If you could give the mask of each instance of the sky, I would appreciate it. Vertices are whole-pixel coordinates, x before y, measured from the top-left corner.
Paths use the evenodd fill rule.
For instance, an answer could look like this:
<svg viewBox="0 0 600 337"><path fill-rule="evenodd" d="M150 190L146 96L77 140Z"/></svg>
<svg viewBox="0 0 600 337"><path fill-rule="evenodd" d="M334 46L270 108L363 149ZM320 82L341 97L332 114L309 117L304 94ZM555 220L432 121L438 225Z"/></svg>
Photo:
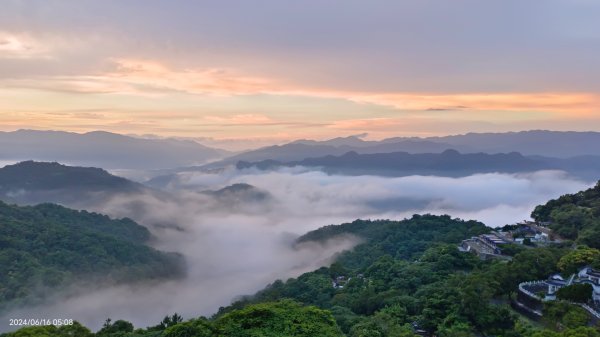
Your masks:
<svg viewBox="0 0 600 337"><path fill-rule="evenodd" d="M208 1L106 0L100 1L4 0L0 14L0 130L47 129L80 132L103 130L126 134L187 137L210 141L257 143L275 143L301 138L322 139L366 133L371 140L397 136L427 136L477 132L494 132L538 129L600 131L600 2L593 0L514 0L492 1L469 0L409 1L402 0Z"/></svg>

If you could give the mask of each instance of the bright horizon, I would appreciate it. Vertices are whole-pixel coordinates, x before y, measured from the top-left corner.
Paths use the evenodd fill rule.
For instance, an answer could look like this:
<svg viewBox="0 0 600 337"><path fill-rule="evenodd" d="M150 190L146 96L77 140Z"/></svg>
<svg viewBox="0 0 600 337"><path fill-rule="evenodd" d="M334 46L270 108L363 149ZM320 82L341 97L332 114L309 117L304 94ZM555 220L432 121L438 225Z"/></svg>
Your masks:
<svg viewBox="0 0 600 337"><path fill-rule="evenodd" d="M7 1L0 15L0 130L30 129L67 131L80 133L98 130L126 134L193 138L218 147L250 148L302 139L320 140L366 133L369 140L400 136L428 137L471 132L500 132L544 129L562 131L600 131L600 22L591 14L599 11L600 4L593 1L506 1L496 4L481 1L435 2L384 1L366 5L359 1L307 1L298 6L267 0L258 5L239 1L232 3L133 1L78 2L67 5L60 1Z"/></svg>

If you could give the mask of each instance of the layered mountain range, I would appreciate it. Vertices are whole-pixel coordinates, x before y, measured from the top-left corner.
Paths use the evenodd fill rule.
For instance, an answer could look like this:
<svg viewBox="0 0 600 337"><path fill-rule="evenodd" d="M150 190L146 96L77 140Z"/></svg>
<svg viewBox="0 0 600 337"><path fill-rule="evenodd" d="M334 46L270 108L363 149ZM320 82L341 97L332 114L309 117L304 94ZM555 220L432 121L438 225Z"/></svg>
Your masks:
<svg viewBox="0 0 600 337"><path fill-rule="evenodd" d="M101 131L88 132L83 134L57 131L20 130L12 132L0 132L0 160L17 162L26 160L55 161L73 165L101 167L107 169L160 169L199 164L226 156L227 151L207 147L193 141L170 139L150 139L138 138Z"/></svg>
<svg viewBox="0 0 600 337"><path fill-rule="evenodd" d="M509 173L530 172L542 170L562 170L581 178L588 179L595 179L600 171L600 156L582 156L565 159L543 157L539 156L524 156L517 152L493 154L481 153L474 153L462 154L455 150L447 150L441 153L427 153L413 154L405 152L362 154L352 151L339 156L330 155L326 156L286 162L271 160L252 162L239 161L235 166L239 169L245 169L254 168L262 170L272 170L284 167L302 167L322 170L331 174L397 176L420 175L431 175L457 177L481 173Z"/></svg>
<svg viewBox="0 0 600 337"><path fill-rule="evenodd" d="M323 141L307 140L297 140L285 144L269 146L239 153L233 153L205 146L195 141L165 138L139 138L101 131L90 132L82 134L57 131L20 130L11 132L0 132L0 161L15 162L30 160L59 162L72 165L100 167L111 170L118 169L152 170L171 169L182 167L201 167L205 169L217 168L236 164L240 161L253 162L272 160L283 162L301 161L307 158L317 158L327 156L340 156L350 152L365 154L405 152L410 154L427 153L441 153L451 148L464 154L485 153L492 154L518 152L524 156L538 156L563 159L576 157L581 159L600 155L600 148L593 144L600 144L600 132L563 132L542 130L504 133L472 133L461 135L422 138L410 137L397 137L374 141L364 140L359 136L341 137Z"/></svg>
<svg viewBox="0 0 600 337"><path fill-rule="evenodd" d="M352 151L361 154L404 152L412 154L421 153L440 153L451 148L462 153L503 153L518 152L526 156L541 156L557 158L568 158L580 156L600 156L600 149L593 145L600 143L600 132L563 132L538 130L534 131L499 133L471 133L463 135L421 138L411 137L400 137L390 138L379 141L366 141L357 136L330 139L325 141L299 140L287 144L271 146L241 153L207 165L211 168L244 161L252 162L265 160L290 161L299 161L306 158L322 157L328 155L338 156Z"/></svg>

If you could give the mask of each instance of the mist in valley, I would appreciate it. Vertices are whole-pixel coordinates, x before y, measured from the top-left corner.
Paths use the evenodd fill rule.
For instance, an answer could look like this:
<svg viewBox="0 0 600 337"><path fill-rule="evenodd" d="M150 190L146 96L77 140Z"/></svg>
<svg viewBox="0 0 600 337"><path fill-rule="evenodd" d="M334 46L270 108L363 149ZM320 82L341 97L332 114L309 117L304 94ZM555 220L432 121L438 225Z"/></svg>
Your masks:
<svg viewBox="0 0 600 337"><path fill-rule="evenodd" d="M329 264L338 252L349 249L361 241L355 237L343 237L321 244L294 246L295 239L306 232L326 225L347 222L357 219L402 219L416 213L449 214L454 217L479 220L490 226L500 226L528 218L533 207L555 197L587 188L594 183L578 180L558 171L545 171L523 174L481 174L460 178L417 176L394 178L370 176L340 176L299 168L274 171L238 170L232 168L218 173L182 172L163 187L170 197L160 197L153 193L118 195L103 204L89 205L90 209L117 217L130 217L151 230L154 237L151 244L159 250L183 253L189 270L185 279L156 283L126 285L97 289L94 284L77 285L86 290L79 295L63 296L56 294L45 305L16 309L3 316L21 317L73 318L96 330L106 318L129 320L137 327L155 325L166 315L176 312L188 318L212 314L239 296L252 294L277 279L286 279Z"/></svg>

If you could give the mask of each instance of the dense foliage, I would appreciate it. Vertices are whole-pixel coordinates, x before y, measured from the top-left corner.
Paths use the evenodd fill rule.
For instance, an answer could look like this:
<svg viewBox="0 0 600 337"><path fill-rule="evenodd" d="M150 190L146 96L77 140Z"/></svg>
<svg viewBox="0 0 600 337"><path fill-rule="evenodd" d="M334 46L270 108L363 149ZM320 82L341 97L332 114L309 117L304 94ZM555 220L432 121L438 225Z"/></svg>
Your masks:
<svg viewBox="0 0 600 337"><path fill-rule="evenodd" d="M365 268L381 256L388 255L397 259L411 260L419 256L428 248L439 243L458 243L466 238L489 232L491 230L480 222L454 219L446 215L442 216L424 215L415 215L410 219L400 221L378 220L357 220L347 224L326 226L306 234L298 239L298 245L307 242L323 242L341 235L354 235L366 240L364 244L359 245L352 250L344 253L338 257L337 261L347 267L355 269Z"/></svg>
<svg viewBox="0 0 600 337"><path fill-rule="evenodd" d="M550 222L550 228L554 230L557 234L567 239L575 240L579 243L587 245L594 248L600 248L600 181L595 187L573 194L563 195L557 199L551 200L544 205L539 205L532 213L532 217L538 221Z"/></svg>
<svg viewBox="0 0 600 337"><path fill-rule="evenodd" d="M566 302L556 301L552 301L550 302L545 302L544 307L544 321L550 326L560 329L563 327L571 328L575 328L587 325L589 318L588 313L580 307Z"/></svg>
<svg viewBox="0 0 600 337"><path fill-rule="evenodd" d="M600 336L595 328L581 328L589 321L586 312L579 307L562 302L548 303L545 309L547 330L536 328L518 318L506 303L520 280L541 278L554 270L564 250L545 248L528 249L516 255L511 262L481 261L473 255L459 252L452 244L437 244L428 249L414 262L382 256L365 270L361 269L362 277L346 268L347 275L355 275L341 288L333 288L330 280L342 270L338 263L284 282L278 281L254 297L225 308L211 319L200 318L184 321L177 315L167 317L156 326L137 330L128 322L108 320L102 329L96 333L96 337L148 337L327 336L367 337L371 336L416 337L415 329L423 329L444 337L472 337L483 334L510 337L551 337ZM58 337L74 336L59 332L64 328L52 328L31 327L1 337L22 337L39 335L24 333L47 329L54 332L39 336ZM318 303L320 307L300 305L298 299L305 303ZM88 330L83 330L82 337L92 336ZM296 298L295 302L284 298Z"/></svg>
<svg viewBox="0 0 600 337"><path fill-rule="evenodd" d="M592 296L593 290L592 285L588 284L575 284L559 289L556 294L558 298L568 301L581 303L585 303L589 301Z"/></svg>
<svg viewBox="0 0 600 337"><path fill-rule="evenodd" d="M325 241L339 235L353 234L362 238L366 241L351 251L341 254L333 265L284 281L277 281L252 297L246 298L220 310L220 314L254 303L290 298L330 310L343 332L350 336L401 336L405 333L412 335L413 328L422 329L440 336L473 336L480 333L507 336L531 336L525 329L521 328L516 314L507 306L520 282L542 279L555 272L559 261L570 250L563 248L546 248L514 249L512 261L482 261L473 255L459 252L456 246L462 239L490 230L478 222L457 220L446 216L422 215L401 222L387 221L358 221L338 226L328 226L301 237L298 244L310 241Z"/></svg>
<svg viewBox="0 0 600 337"><path fill-rule="evenodd" d="M8 191L29 190L44 190L63 189L77 187L85 188L89 190L93 190L97 188L112 188L116 189L133 188L136 184L124 178L115 176L100 168L67 166L57 163L28 161L24 161L13 165L8 165L4 167L0 168L0 191L4 192Z"/></svg>
<svg viewBox="0 0 600 337"><path fill-rule="evenodd" d="M577 248L569 252L561 258L558 264L558 269L564 273L567 276L576 272L582 267L589 265L596 267L600 267L600 250L594 248L590 248L586 246L578 246Z"/></svg>
<svg viewBox="0 0 600 337"><path fill-rule="evenodd" d="M83 329L81 336L114 337L294 336L415 337L418 329L442 337L502 336L507 337L600 337L597 327L586 327L591 319L583 308L563 301L547 302L544 306L544 319L534 325L511 309L509 304L515 297L518 284L524 281L544 279L561 268L570 269L597 257L596 250L586 247L576 250L561 246L514 248L512 260L481 260L473 254L460 252L456 246L462 239L489 231L483 224L473 221L464 221L446 216L421 215L402 221L356 221L338 226L328 226L309 233L298 240L298 245L314 242L325 242L340 235L356 235L364 241L352 250L339 255L333 264L285 281L278 280L253 296L245 298L219 311L212 319L200 318L183 321L179 315L168 316L156 326L137 330L127 321L108 321L95 335L79 325L70 329ZM23 329L1 337L39 336L28 332L38 329L50 337L74 336L61 332L61 328L40 327ZM569 300L579 299L587 289L564 290Z"/></svg>
<svg viewBox="0 0 600 337"><path fill-rule="evenodd" d="M127 321L119 320L114 322L107 320L101 330L93 334L86 328L77 323L71 326L64 326L57 328L52 326L23 328L16 332L0 335L2 337L156 337L245 337L249 336L274 337L288 336L295 337L342 337L343 335L330 312L311 306L304 306L289 299L276 302L250 305L242 309L233 311L214 320L208 320L204 318L193 319L185 322L178 321L168 325L160 324L154 327L134 330L133 325Z"/></svg>
<svg viewBox="0 0 600 337"><path fill-rule="evenodd" d="M77 208L86 208L90 205L103 202L118 194L124 194L148 192L155 193L142 185L123 178L112 175L103 169L88 167L78 167L62 165L58 163L26 161L13 165L8 165L0 169L0 200L10 203L14 203L22 205L33 205L41 203L50 202Z"/></svg>
<svg viewBox="0 0 600 337"><path fill-rule="evenodd" d="M163 253L149 247L144 244L150 237L148 230L129 219L114 220L100 214L71 210L57 205L49 204L21 207L0 202L0 309L8 304L39 299L48 288L56 289L69 283L94 277L95 283L132 281L151 278L171 277L180 275L182 270L182 261L179 255Z"/></svg>

